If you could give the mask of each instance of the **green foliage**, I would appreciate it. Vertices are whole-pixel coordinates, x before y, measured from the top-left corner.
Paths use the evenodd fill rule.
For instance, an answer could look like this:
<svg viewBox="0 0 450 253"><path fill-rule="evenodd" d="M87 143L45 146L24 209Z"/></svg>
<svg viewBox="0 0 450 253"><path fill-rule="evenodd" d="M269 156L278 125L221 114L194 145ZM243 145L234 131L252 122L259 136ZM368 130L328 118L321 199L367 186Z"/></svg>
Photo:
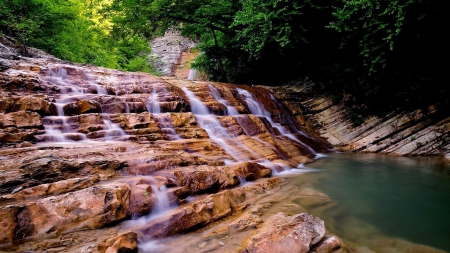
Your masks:
<svg viewBox="0 0 450 253"><path fill-rule="evenodd" d="M135 71L152 71L146 59L149 52L148 38L161 35L169 29L175 29L199 42L198 48L201 52L192 67L205 71L211 80L239 83L275 85L306 76L342 99L342 94L350 94L353 99L344 101L358 123L366 115L401 108L425 107L429 104L438 102L447 106L450 90L442 62L447 62L448 48L445 37L446 2L433 0L212 0L94 0L90 1L74 0L0 0L0 32L18 38L21 43L38 47L67 60Z"/></svg>
<svg viewBox="0 0 450 253"><path fill-rule="evenodd" d="M360 48L360 55L365 59L364 64L369 68L369 74L376 72L378 68L382 68L386 67L386 53L394 49L394 38L399 35L404 26L406 10L412 5L420 1L414 0L361 0L357 1L353 0L343 0L341 5L336 6L333 14L336 19L330 23L329 27L334 29L342 34L342 46L344 46L347 40L356 39Z"/></svg>
<svg viewBox="0 0 450 253"><path fill-rule="evenodd" d="M77 0L59 0L55 1L41 0L0 0L0 33L14 37L19 44L39 48L52 54L59 58L75 62L133 71L153 72L144 55L150 52L149 43L141 36L133 34L119 38L111 37L107 17L102 19L97 12L106 4L100 0L87 1Z"/></svg>

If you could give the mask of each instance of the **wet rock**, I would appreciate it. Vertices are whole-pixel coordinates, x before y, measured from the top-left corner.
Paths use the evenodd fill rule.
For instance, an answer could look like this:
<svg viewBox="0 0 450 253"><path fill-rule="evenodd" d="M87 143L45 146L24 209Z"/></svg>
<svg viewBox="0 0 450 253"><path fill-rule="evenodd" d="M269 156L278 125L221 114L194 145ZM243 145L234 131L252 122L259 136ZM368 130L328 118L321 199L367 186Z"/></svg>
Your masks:
<svg viewBox="0 0 450 253"><path fill-rule="evenodd" d="M152 190L150 185L146 184L139 184L137 185L131 186L131 191L129 209L128 207L127 213L129 216L136 215L141 216L146 214L150 212L153 207L156 200L155 199L153 195L152 197Z"/></svg>
<svg viewBox="0 0 450 253"><path fill-rule="evenodd" d="M239 180L235 172L232 168L228 167L197 166L195 167L186 167L181 170L175 169L177 170L163 171L156 174L175 180L177 186L181 186L192 194L196 194L204 192L217 192L218 190L228 188L239 184Z"/></svg>
<svg viewBox="0 0 450 253"><path fill-rule="evenodd" d="M15 99L12 97L1 97L0 100L0 113L5 114L5 113L9 113L11 110L11 109L15 102Z"/></svg>
<svg viewBox="0 0 450 253"><path fill-rule="evenodd" d="M235 172L245 179L251 181L259 178L272 176L271 175L272 173L271 169L269 169L264 166L257 163L247 162L234 166L233 170L237 171Z"/></svg>
<svg viewBox="0 0 450 253"><path fill-rule="evenodd" d="M290 216L280 212L274 215L267 220L262 227L257 230L244 244L244 249L239 252L277 252L281 253L286 252L302 252L307 253L312 246L320 242L325 235L326 230L325 229L324 222L318 218L306 213Z"/></svg>
<svg viewBox="0 0 450 253"><path fill-rule="evenodd" d="M280 178L273 178L265 181L265 182L248 186L222 191L218 193L209 195L209 196L188 204L178 209L174 212L162 218L148 224L143 228L141 230L145 235L151 238L161 238L169 236L193 229L194 228L208 224L230 215L234 212L238 212L244 208L246 199L250 198L255 195L265 193L265 190L272 189L280 183Z"/></svg>
<svg viewBox="0 0 450 253"><path fill-rule="evenodd" d="M58 232L75 229L90 228L99 228L112 222L120 220L126 217L127 208L128 210L130 190L127 184L112 183L111 184L93 187L58 196L46 198L27 204L17 217L19 225L18 232L18 239L41 234Z"/></svg>
<svg viewBox="0 0 450 253"><path fill-rule="evenodd" d="M63 109L66 116L72 116L81 114L94 113L100 113L101 111L101 106L98 102L91 100L80 100L80 101L73 103L69 103L64 106Z"/></svg>
<svg viewBox="0 0 450 253"><path fill-rule="evenodd" d="M137 234L134 232L129 231L131 232L126 232L109 239L104 240L100 243L97 245L96 250L98 250L93 252L103 253L137 253L138 251L137 238Z"/></svg>
<svg viewBox="0 0 450 253"><path fill-rule="evenodd" d="M263 207L261 206L254 206L249 210L244 211L241 215L230 223L225 226L218 229L214 231L214 234L229 233L235 231L240 231L248 229L255 229L257 228L259 224L263 223L263 221L261 217L263 211Z"/></svg>
<svg viewBox="0 0 450 253"><path fill-rule="evenodd" d="M46 157L38 157L34 159L29 160L19 167L19 170L30 178L38 179L42 180L48 178L56 177L61 176L63 172L75 172L79 170L84 167L84 162L80 162L76 161L63 159L59 157L55 156L50 156Z"/></svg>

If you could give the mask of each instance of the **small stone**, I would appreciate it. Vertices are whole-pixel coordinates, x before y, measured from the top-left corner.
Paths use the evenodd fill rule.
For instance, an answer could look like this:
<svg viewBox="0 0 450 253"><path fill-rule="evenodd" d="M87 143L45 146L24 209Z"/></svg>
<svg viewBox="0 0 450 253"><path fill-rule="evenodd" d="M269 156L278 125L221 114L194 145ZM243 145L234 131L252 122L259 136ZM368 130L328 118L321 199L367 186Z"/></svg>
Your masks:
<svg viewBox="0 0 450 253"><path fill-rule="evenodd" d="M203 242L199 244L198 247L200 248L204 248L206 246L207 242Z"/></svg>
<svg viewBox="0 0 450 253"><path fill-rule="evenodd" d="M224 246L225 244L225 243L221 241L217 242L220 244L218 245Z"/></svg>

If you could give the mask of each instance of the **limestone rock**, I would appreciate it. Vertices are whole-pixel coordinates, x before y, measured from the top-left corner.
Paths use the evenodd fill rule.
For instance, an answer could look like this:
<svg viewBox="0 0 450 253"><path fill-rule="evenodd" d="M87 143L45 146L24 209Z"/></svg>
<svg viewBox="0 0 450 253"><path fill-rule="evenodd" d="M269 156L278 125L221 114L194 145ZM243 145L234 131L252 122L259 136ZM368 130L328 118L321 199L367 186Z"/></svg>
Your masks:
<svg viewBox="0 0 450 253"><path fill-rule="evenodd" d="M444 156L450 152L450 144L449 131L445 126L450 120L445 104L440 107L431 106L426 110L420 110L396 112L389 113L382 117L371 116L366 118L361 125L355 126L351 120L344 105L335 103L329 94L315 94L308 90L306 84L298 86L288 86L272 88L275 96L282 101L292 114L304 113L295 117L300 118L310 135L323 137L337 149L344 151L351 151L372 152L397 155L420 156L425 155Z"/></svg>
<svg viewBox="0 0 450 253"><path fill-rule="evenodd" d="M149 56L151 62L155 69L164 75L169 76L173 74L173 65L177 63L180 56L187 48L191 48L195 45L190 39L183 37L178 33L174 31L169 31L162 37L156 38L151 41L152 55Z"/></svg>
<svg viewBox="0 0 450 253"><path fill-rule="evenodd" d="M234 170L242 177L247 180L251 181L259 178L272 176L271 175L272 173L271 169L269 169L257 163L247 162L239 164L240 165L234 166Z"/></svg>
<svg viewBox="0 0 450 253"><path fill-rule="evenodd" d="M244 203L246 199L257 194L262 194L267 190L272 189L281 182L279 178L273 178L261 183L223 191L213 194L189 204L162 218L152 222L141 229L143 233L151 238L162 238L183 232L204 224L208 224L219 219L226 217L240 210L244 207Z"/></svg>
<svg viewBox="0 0 450 253"><path fill-rule="evenodd" d="M9 199L7 200L16 199L14 200L36 197L43 197L49 195L54 195L63 194L72 191L83 189L91 186L99 180L99 175L87 177L81 178L75 178L64 180L58 181L54 183L46 184L42 184L37 186L24 189L16 193L1 196L0 199Z"/></svg>

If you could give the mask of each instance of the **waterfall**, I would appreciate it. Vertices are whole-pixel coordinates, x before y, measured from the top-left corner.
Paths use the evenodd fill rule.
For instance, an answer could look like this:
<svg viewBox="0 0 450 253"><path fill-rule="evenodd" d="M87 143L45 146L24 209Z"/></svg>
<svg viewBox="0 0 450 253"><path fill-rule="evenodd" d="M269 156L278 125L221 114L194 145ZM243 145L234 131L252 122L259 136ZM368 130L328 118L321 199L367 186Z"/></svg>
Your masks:
<svg viewBox="0 0 450 253"><path fill-rule="evenodd" d="M146 105L147 109L150 113L161 113L161 109L159 103L158 94L154 88L153 91L146 101Z"/></svg>
<svg viewBox="0 0 450 253"><path fill-rule="evenodd" d="M219 102L226 106L227 109L226 114L227 115L239 115L238 111L232 106L231 106L229 102L222 98L219 92L212 84L208 84L208 86L211 92L211 95Z"/></svg>
<svg viewBox="0 0 450 253"><path fill-rule="evenodd" d="M153 114L154 117L162 131L168 134L169 134L169 140L178 140L182 138L176 133L176 132L173 125L172 119L170 113L163 114L161 113L159 114Z"/></svg>
<svg viewBox="0 0 450 253"><path fill-rule="evenodd" d="M226 143L225 139L229 139L233 137L227 131L216 117L210 113L210 110L197 98L193 92L184 87L183 90L189 99L191 107L191 110L194 114L201 128L203 128L208 134L211 140L216 143L222 148L237 161L243 161L240 158L241 151L234 147ZM235 142L236 147L240 145Z"/></svg>
<svg viewBox="0 0 450 253"><path fill-rule="evenodd" d="M186 79L190 80L194 80L198 77L199 73L198 70L194 69L190 69L188 76L188 78Z"/></svg>
<svg viewBox="0 0 450 253"><path fill-rule="evenodd" d="M270 124L278 130L280 134L298 143L309 150L312 154L316 155L317 153L313 148L301 141L290 132L284 127L280 124L276 123L272 120L270 112L267 111L264 107L262 103L256 100L252 94L246 90L241 89L237 89L238 93L243 96L248 106L248 107L252 114L265 117L268 120Z"/></svg>

